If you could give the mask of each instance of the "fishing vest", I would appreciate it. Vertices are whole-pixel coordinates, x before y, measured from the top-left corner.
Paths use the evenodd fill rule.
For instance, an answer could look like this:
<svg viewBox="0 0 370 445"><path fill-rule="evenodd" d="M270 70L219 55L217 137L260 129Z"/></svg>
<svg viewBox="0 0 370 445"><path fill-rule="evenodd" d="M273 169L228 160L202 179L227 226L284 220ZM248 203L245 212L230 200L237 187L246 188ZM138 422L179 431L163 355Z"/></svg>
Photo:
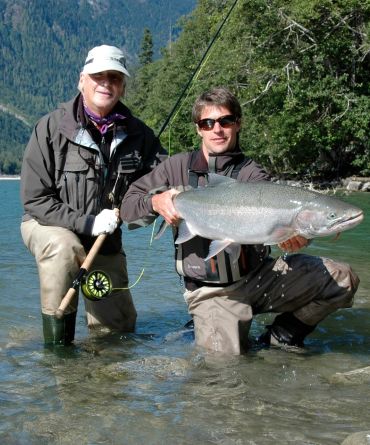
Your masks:
<svg viewBox="0 0 370 445"><path fill-rule="evenodd" d="M242 245L240 255L237 261L233 261L229 254L224 250L220 252L215 256L206 261L203 260L208 254L210 244L212 240L197 236L182 244L175 244L176 266L177 273L184 278L186 288L190 290L195 290L203 285L212 286L229 285L239 280L247 275L249 271L257 267L269 253L269 249L262 245L250 246ZM194 170L193 165L195 160L196 152L192 152L189 158L188 167L189 185L195 189L200 185L206 185L208 173L215 172L215 164L210 164L208 170ZM238 164L228 166L223 175L236 179L240 171L249 159L244 159ZM214 157L209 160L215 162Z"/></svg>

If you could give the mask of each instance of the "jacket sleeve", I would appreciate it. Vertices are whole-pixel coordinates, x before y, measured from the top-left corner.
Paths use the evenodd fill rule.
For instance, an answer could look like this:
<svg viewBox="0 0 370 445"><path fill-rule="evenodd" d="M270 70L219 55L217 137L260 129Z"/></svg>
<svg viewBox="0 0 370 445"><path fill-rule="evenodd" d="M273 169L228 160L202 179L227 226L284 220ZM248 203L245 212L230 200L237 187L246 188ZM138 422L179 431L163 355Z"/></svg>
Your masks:
<svg viewBox="0 0 370 445"><path fill-rule="evenodd" d="M94 216L85 215L80 211L74 210L66 204L61 201L58 195L55 182L55 168L54 153L50 129L52 122L50 115L43 117L36 125L26 148L23 159L21 174L21 199L25 213L24 220L33 218L43 225L57 226L64 227L77 233L91 235L91 228L94 221Z"/></svg>
<svg viewBox="0 0 370 445"><path fill-rule="evenodd" d="M154 170L135 181L129 188L123 199L120 210L120 215L123 222L127 224L128 228L132 229L149 225L158 217L158 214L153 211L152 202L152 196L157 193L170 189L169 170L170 158L169 158L157 166Z"/></svg>

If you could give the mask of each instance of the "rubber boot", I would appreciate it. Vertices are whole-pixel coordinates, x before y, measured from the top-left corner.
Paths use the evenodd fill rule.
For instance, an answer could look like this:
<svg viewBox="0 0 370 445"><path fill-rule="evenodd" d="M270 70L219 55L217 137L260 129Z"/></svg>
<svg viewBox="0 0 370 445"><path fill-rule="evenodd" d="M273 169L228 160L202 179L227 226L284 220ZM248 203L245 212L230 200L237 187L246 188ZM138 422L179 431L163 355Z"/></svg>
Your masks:
<svg viewBox="0 0 370 445"><path fill-rule="evenodd" d="M72 343L74 339L75 330L76 316L77 312L73 312L64 316L63 318L59 319L52 315L42 314L43 328L44 341L45 345L68 345Z"/></svg>
<svg viewBox="0 0 370 445"><path fill-rule="evenodd" d="M260 344L268 346L279 346L286 345L300 347L304 348L304 338L314 330L316 326L308 325L299 320L291 313L282 313L276 317L272 325L267 326L267 331L259 337L258 342Z"/></svg>

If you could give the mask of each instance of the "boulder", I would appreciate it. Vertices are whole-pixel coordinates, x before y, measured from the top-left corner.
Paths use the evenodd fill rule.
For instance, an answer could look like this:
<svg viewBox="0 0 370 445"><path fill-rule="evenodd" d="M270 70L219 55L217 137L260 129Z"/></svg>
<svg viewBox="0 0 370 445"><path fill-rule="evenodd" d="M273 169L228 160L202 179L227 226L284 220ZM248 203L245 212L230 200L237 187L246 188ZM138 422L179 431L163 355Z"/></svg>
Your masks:
<svg viewBox="0 0 370 445"><path fill-rule="evenodd" d="M364 191L369 191L370 193L370 182L365 182L363 185L361 190Z"/></svg>
<svg viewBox="0 0 370 445"><path fill-rule="evenodd" d="M359 432L351 434L340 444L342 445L370 445L370 431L362 431L364 432Z"/></svg>
<svg viewBox="0 0 370 445"><path fill-rule="evenodd" d="M357 191L361 190L362 186L362 182L360 181L349 181L349 182L346 188L350 191Z"/></svg>
<svg viewBox="0 0 370 445"><path fill-rule="evenodd" d="M330 383L335 384L366 384L370 382L370 366L360 368L345 372L341 373L336 373L329 378ZM370 445L370 441L369 444Z"/></svg>

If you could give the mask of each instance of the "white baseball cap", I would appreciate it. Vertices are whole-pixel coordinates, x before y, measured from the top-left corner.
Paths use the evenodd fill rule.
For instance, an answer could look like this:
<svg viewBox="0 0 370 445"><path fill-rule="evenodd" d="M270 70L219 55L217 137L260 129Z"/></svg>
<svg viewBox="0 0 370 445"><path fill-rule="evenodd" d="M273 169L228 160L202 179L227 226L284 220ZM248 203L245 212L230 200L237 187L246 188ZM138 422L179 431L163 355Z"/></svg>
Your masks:
<svg viewBox="0 0 370 445"><path fill-rule="evenodd" d="M105 45L101 45L93 48L89 52L85 61L85 64L83 68L83 72L88 74L92 74L110 70L118 71L122 73L127 76L131 76L130 75L126 68L126 61L125 57L123 53L119 48L112 46Z"/></svg>

